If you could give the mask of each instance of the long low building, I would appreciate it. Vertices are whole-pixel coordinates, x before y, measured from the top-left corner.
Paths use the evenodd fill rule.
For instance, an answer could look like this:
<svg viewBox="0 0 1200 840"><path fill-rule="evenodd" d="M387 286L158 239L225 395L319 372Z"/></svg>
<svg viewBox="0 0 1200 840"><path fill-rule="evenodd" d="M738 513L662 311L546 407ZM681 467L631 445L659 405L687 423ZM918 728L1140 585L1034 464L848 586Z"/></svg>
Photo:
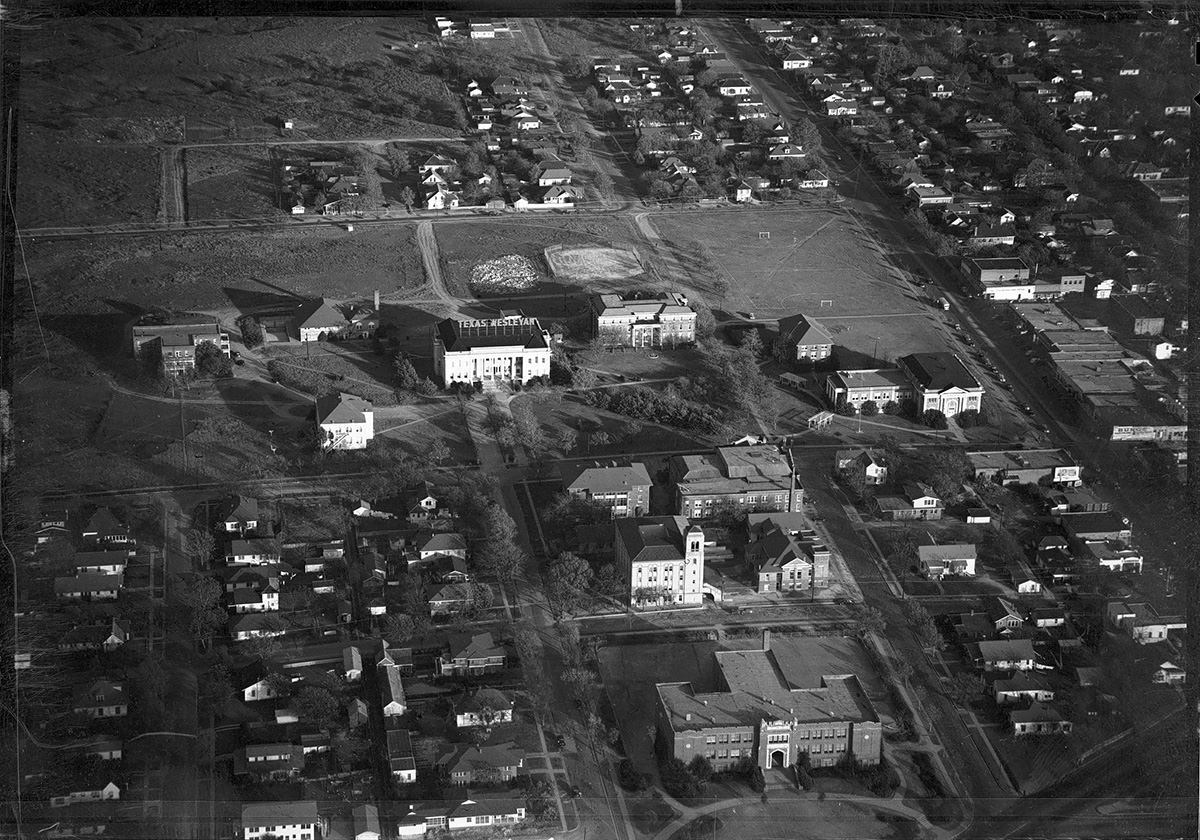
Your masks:
<svg viewBox="0 0 1200 840"><path fill-rule="evenodd" d="M763 770L793 766L801 753L807 753L813 767L828 767L849 756L866 765L879 764L883 734L877 713L855 675L821 675L818 686L796 687L771 650L768 630L761 650L722 650L713 653L718 684L713 691L698 691L689 681L657 684L658 702L658 729L675 757L687 763L697 756L705 756L717 771L726 770L747 757Z"/></svg>
<svg viewBox="0 0 1200 840"><path fill-rule="evenodd" d="M911 399L914 393L911 383L901 371L893 369L871 369L867 370L843 370L830 374L826 380L826 394L834 405L844 402L851 405L857 405L867 401L873 401L881 408L888 402L899 402L905 399Z"/></svg>
<svg viewBox="0 0 1200 840"><path fill-rule="evenodd" d="M1044 479L1056 484L1076 485L1081 482L1081 468L1065 450L1059 449L1027 450L1013 450L968 452L967 457L974 471L974 480L992 480L1002 484L1035 484Z"/></svg>

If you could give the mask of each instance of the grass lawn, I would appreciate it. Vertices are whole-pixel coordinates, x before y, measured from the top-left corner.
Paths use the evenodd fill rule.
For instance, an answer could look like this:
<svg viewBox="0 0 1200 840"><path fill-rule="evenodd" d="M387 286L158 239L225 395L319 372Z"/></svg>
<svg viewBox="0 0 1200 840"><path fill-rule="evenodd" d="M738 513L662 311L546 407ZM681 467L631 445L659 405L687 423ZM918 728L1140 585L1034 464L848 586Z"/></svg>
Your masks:
<svg viewBox="0 0 1200 840"><path fill-rule="evenodd" d="M577 432L577 444L570 457L592 457L625 456L666 450L706 448L706 443L681 431L650 423L642 423L637 435L629 436L631 418L605 410L582 404L574 399L567 398L557 402L529 400L530 406L546 432L552 436L557 429L568 428ZM599 430L609 437L606 443L594 443L592 438ZM580 431L582 425L591 429L591 433Z"/></svg>
<svg viewBox="0 0 1200 840"><path fill-rule="evenodd" d="M194 148L184 151L184 162L187 176L186 197L188 220L284 217L285 213L277 202L276 184L279 174L274 167L273 159L267 147Z"/></svg>
<svg viewBox="0 0 1200 840"><path fill-rule="evenodd" d="M387 357L321 344L314 350L299 344L274 344L263 354L268 357L271 370L276 373L283 384L317 396L323 396L342 391L370 399L376 406L390 406L396 404L395 388L390 381L392 377L391 364Z"/></svg>
<svg viewBox="0 0 1200 840"><path fill-rule="evenodd" d="M18 223L28 227L87 225L155 221L160 201L160 164L157 150L149 147L82 142L66 134L42 127L25 125L23 121L20 143L16 211Z"/></svg>
<svg viewBox="0 0 1200 840"><path fill-rule="evenodd" d="M671 822L679 814L675 810L658 797L649 795L637 796L626 793L626 801L631 821L638 832L650 838Z"/></svg>
<svg viewBox="0 0 1200 840"><path fill-rule="evenodd" d="M126 321L139 310L169 304L172 308L216 312L233 319L239 313L292 298L324 296L337 300L369 300L375 288L386 296L410 290L425 282L412 227L376 228L348 233L342 229L324 226L292 230L176 236L153 235L115 239L41 243L26 247L25 251L43 320L59 318L69 337L95 326L83 315L122 312ZM113 323L111 333L120 342L122 322Z"/></svg>
<svg viewBox="0 0 1200 840"><path fill-rule="evenodd" d="M808 797L802 798L790 793L768 793L768 802L743 803L715 814L716 830L709 824L707 833L692 835L698 840L714 836L719 840L739 840L750 837L760 840L794 840L798 838L821 838L829 840L865 840L915 836L903 824L887 819L867 805L837 801L817 801Z"/></svg>
<svg viewBox="0 0 1200 840"><path fill-rule="evenodd" d="M638 241L629 220L623 217L567 218L558 217L540 220L520 221L501 220L465 223L443 223L435 226L443 275L449 292L460 297L472 297L469 282L472 269L477 263L506 255L519 255L531 260L540 272L539 281L536 291L552 294L576 289L575 283L559 281L553 278L544 258L544 248L554 244L604 245L613 242L632 247ZM628 288L632 281L621 281L610 288Z"/></svg>
<svg viewBox="0 0 1200 840"><path fill-rule="evenodd" d="M377 418L376 436L385 436L396 441L401 449L417 456L427 451L434 440L441 440L450 450L448 464L470 464L477 460L478 455L467 427L465 418L455 402L447 400L420 406L401 407L402 414L397 417ZM408 420L404 409L411 409L412 418Z"/></svg>
<svg viewBox="0 0 1200 840"><path fill-rule="evenodd" d="M760 317L775 317L800 311L831 319L868 315L927 315L930 310L915 300L911 292L898 281L850 217L839 210L793 211L769 213L655 214L650 221L692 277L693 287L708 299L722 281L727 287L723 302L719 294L708 302L732 312L752 310ZM909 352L897 346L896 352ZM823 300L833 301L822 307Z"/></svg>

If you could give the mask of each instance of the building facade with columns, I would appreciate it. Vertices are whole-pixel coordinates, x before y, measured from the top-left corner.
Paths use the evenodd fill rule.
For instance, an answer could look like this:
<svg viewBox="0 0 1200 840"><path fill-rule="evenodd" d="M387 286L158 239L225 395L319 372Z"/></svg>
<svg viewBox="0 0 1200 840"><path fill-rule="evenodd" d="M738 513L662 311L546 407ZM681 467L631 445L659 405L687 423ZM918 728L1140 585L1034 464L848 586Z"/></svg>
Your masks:
<svg viewBox="0 0 1200 840"><path fill-rule="evenodd" d="M485 387L493 384L508 383L527 384L533 377L550 376L551 337L536 318L525 317L521 312L502 312L499 317L484 319L446 319L435 325L433 341L434 371L444 388L458 382L469 384L480 383Z"/></svg>

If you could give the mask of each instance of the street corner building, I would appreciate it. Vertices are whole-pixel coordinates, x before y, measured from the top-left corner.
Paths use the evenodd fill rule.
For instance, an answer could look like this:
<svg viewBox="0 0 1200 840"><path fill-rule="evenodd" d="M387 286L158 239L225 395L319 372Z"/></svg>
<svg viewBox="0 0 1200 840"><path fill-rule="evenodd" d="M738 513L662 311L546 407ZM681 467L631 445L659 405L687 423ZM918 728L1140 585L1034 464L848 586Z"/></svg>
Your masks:
<svg viewBox="0 0 1200 840"><path fill-rule="evenodd" d="M498 318L468 320L448 318L435 325L433 340L434 372L444 388L458 382L469 384L479 383L485 388L511 383L525 384L535 377L550 376L551 337L536 318L528 317L518 312L502 312Z"/></svg>
<svg viewBox="0 0 1200 840"><path fill-rule="evenodd" d="M698 605L704 601L704 534L699 526L692 524L683 516L619 518L615 526L614 553L618 570L629 577L631 603L639 606L656 605Z"/></svg>
<svg viewBox="0 0 1200 840"><path fill-rule="evenodd" d="M786 768L795 764L801 753L807 753L813 767L829 767L848 757L868 766L881 761L882 731L879 719L856 675L823 675L815 687L796 687L770 650L770 631L766 631L762 649L714 651L717 685L714 691L699 692L688 682L658 684L658 728L674 757L689 763L697 754L706 757L717 772L728 769L749 756L762 770Z"/></svg>

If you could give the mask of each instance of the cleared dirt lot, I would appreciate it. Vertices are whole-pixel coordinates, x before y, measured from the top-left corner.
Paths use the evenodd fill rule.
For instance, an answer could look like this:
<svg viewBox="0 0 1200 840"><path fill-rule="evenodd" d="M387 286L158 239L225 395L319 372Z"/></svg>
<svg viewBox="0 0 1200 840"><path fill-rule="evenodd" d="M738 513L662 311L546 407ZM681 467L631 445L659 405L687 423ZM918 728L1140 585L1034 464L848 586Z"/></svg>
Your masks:
<svg viewBox="0 0 1200 840"><path fill-rule="evenodd" d="M276 200L276 176L271 155L267 147L196 148L187 150L184 159L187 177L186 200L188 218L194 220L281 217L285 215Z"/></svg>
<svg viewBox="0 0 1200 840"><path fill-rule="evenodd" d="M560 217L540 219L524 216L520 221L499 219L493 222L440 223L434 226L446 285L451 294L468 297L471 269L481 261L509 254L525 256L544 273L536 290L549 293L577 286L576 281L553 277L546 263L544 251L548 245L606 246L612 243L632 247L637 237L628 219L621 217ZM637 278L615 278L606 288L625 288ZM588 283L589 290L596 290L596 284Z"/></svg>
<svg viewBox="0 0 1200 840"><path fill-rule="evenodd" d="M27 245L25 250L42 315L112 312L116 308L168 306L175 308L230 312L268 302L270 298L288 295L325 296L337 299L369 299L375 288L387 295L410 290L425 282L411 227L370 228L350 233L332 226L294 230L178 236L158 235L110 240L59 241Z"/></svg>
<svg viewBox="0 0 1200 840"><path fill-rule="evenodd" d="M77 223L101 224L155 221L161 195L159 152L146 146L108 145L71 141L58 132L34 127L21 133L14 204L18 223L27 228Z"/></svg>

